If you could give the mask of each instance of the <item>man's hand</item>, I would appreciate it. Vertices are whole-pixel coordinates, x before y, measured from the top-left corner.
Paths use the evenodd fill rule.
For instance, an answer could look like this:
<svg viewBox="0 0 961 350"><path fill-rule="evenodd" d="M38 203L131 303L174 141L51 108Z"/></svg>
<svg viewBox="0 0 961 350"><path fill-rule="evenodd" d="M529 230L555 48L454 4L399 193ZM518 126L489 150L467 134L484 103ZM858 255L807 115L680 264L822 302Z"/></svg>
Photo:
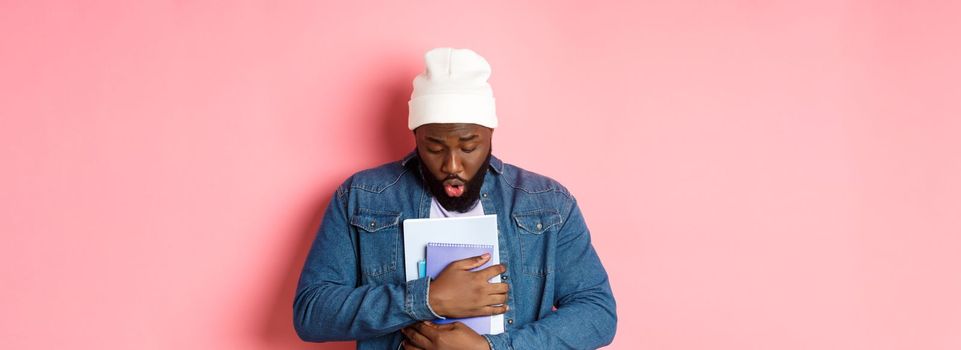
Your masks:
<svg viewBox="0 0 961 350"><path fill-rule="evenodd" d="M460 322L456 322L451 324L437 325L430 322L419 322L401 330L406 338L403 343L403 350L442 350L451 349L482 350L490 350L490 346L485 338L477 333L472 329Z"/></svg>
<svg viewBox="0 0 961 350"><path fill-rule="evenodd" d="M432 310L440 316L458 318L496 315L505 313L508 309L506 303L509 286L505 283L488 283L489 279L504 272L506 268L499 264L475 272L469 271L482 265L491 258L489 253L484 255L455 261L449 264L430 284L430 291L428 297L428 302Z"/></svg>

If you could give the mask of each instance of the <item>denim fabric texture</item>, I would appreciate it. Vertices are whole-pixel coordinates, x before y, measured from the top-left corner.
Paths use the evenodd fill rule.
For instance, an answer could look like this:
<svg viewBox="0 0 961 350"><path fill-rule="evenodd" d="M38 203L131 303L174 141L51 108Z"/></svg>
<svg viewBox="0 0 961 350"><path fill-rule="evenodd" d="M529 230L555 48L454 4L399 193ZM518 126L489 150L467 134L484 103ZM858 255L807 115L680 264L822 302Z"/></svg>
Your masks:
<svg viewBox="0 0 961 350"><path fill-rule="evenodd" d="M397 349L403 337L399 330L418 321L436 319L427 303L429 281L426 277L405 283L402 222L406 219L429 217L431 197L423 182L416 154L412 152L402 160L359 172L350 177L337 189L328 206L300 276L293 307L294 325L299 336L306 341L328 341L357 340L357 349ZM566 188L551 179L503 162L492 156L481 191L481 200L485 213L498 215L500 260L508 268L501 281L510 284L504 334L485 335L493 349L594 349L611 343L616 330L616 309L607 274L591 243L589 231L575 199Z"/></svg>

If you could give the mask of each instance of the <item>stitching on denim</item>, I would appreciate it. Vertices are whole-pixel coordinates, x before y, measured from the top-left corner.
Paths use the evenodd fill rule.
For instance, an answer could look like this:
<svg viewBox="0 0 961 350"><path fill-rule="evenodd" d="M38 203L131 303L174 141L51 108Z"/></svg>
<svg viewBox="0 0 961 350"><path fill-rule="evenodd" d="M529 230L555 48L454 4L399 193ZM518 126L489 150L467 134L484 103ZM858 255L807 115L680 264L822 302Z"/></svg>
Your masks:
<svg viewBox="0 0 961 350"><path fill-rule="evenodd" d="M406 282L405 297L405 304L404 306L405 310L412 318L417 319L416 315L413 311L412 292L411 293L413 281Z"/></svg>
<svg viewBox="0 0 961 350"><path fill-rule="evenodd" d="M572 199L572 195L566 190L561 187L555 186L549 186L548 188L540 190L532 190L519 186L512 182L507 179L508 176L501 176L501 180L506 184L512 188L522 191L529 194L537 194L549 192L556 192L565 195L568 199ZM551 185L559 185L556 180L548 179ZM520 173L518 172L512 172L512 177L519 177Z"/></svg>
<svg viewBox="0 0 961 350"><path fill-rule="evenodd" d="M535 234L541 234L538 231L525 226L521 218L528 217L549 218L555 218L559 219L555 222L547 222L542 220L542 224L547 224L539 231L543 232L557 225L561 225L564 221L559 212L552 208L543 208L520 212L516 212L511 215L518 226L525 230ZM542 213L546 213L548 215L543 215Z"/></svg>
<svg viewBox="0 0 961 350"><path fill-rule="evenodd" d="M395 184L400 181L401 178L408 172L408 168L404 168L404 170L391 182L385 185L378 190L376 186L368 188L367 186L361 185L351 184L350 188L354 188L362 190L373 193L381 193Z"/></svg>
<svg viewBox="0 0 961 350"><path fill-rule="evenodd" d="M362 229L367 232L374 232L400 225L401 213L397 212L381 211L364 208L358 208L350 218L349 222L350 224ZM368 218L393 218L390 224L382 226L377 226L375 231L370 231L368 225L367 227ZM360 218L366 218L363 220Z"/></svg>

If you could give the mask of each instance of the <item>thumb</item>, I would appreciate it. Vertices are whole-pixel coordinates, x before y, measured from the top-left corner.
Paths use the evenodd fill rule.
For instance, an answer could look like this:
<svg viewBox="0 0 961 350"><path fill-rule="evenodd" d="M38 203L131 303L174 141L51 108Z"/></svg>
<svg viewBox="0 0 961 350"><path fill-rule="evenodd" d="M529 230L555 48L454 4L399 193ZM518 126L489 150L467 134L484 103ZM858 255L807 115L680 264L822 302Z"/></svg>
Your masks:
<svg viewBox="0 0 961 350"><path fill-rule="evenodd" d="M468 330L471 332L476 332L471 328L465 324L461 322L455 322L444 326L451 326L445 330L451 330L455 329L462 330Z"/></svg>
<svg viewBox="0 0 961 350"><path fill-rule="evenodd" d="M485 253L482 255L468 258L460 260L457 262L460 269L466 270L470 270L481 266L487 262L490 258L490 253Z"/></svg>
<svg viewBox="0 0 961 350"><path fill-rule="evenodd" d="M442 330L450 330L456 328L458 328L458 324L463 325L461 322L453 322L455 323L443 324L434 324L434 328L436 328Z"/></svg>

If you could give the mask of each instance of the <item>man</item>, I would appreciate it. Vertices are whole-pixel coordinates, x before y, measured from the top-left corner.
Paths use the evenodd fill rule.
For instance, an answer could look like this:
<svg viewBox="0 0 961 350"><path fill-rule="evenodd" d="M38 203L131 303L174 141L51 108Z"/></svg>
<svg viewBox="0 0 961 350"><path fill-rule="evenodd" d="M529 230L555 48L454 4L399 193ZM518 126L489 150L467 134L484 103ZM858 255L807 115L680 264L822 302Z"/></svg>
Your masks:
<svg viewBox="0 0 961 350"><path fill-rule="evenodd" d="M426 71L414 78L408 125L416 140L416 149L403 159L354 174L339 187L329 204L301 275L294 304L294 323L299 336L306 341L358 340L357 349L590 349L611 343L616 329L616 310L607 275L591 243L588 228L573 196L556 181L503 162L491 154L492 133L497 124L492 91L487 81L491 70L486 60L469 49L437 48L425 53ZM497 214L500 264L471 272L490 259L489 255L452 262L434 279L422 278L405 283L402 220L414 218ZM460 323L442 325L429 322L440 318L484 316L504 313L504 333L482 336ZM487 282L500 273L501 283Z"/></svg>

